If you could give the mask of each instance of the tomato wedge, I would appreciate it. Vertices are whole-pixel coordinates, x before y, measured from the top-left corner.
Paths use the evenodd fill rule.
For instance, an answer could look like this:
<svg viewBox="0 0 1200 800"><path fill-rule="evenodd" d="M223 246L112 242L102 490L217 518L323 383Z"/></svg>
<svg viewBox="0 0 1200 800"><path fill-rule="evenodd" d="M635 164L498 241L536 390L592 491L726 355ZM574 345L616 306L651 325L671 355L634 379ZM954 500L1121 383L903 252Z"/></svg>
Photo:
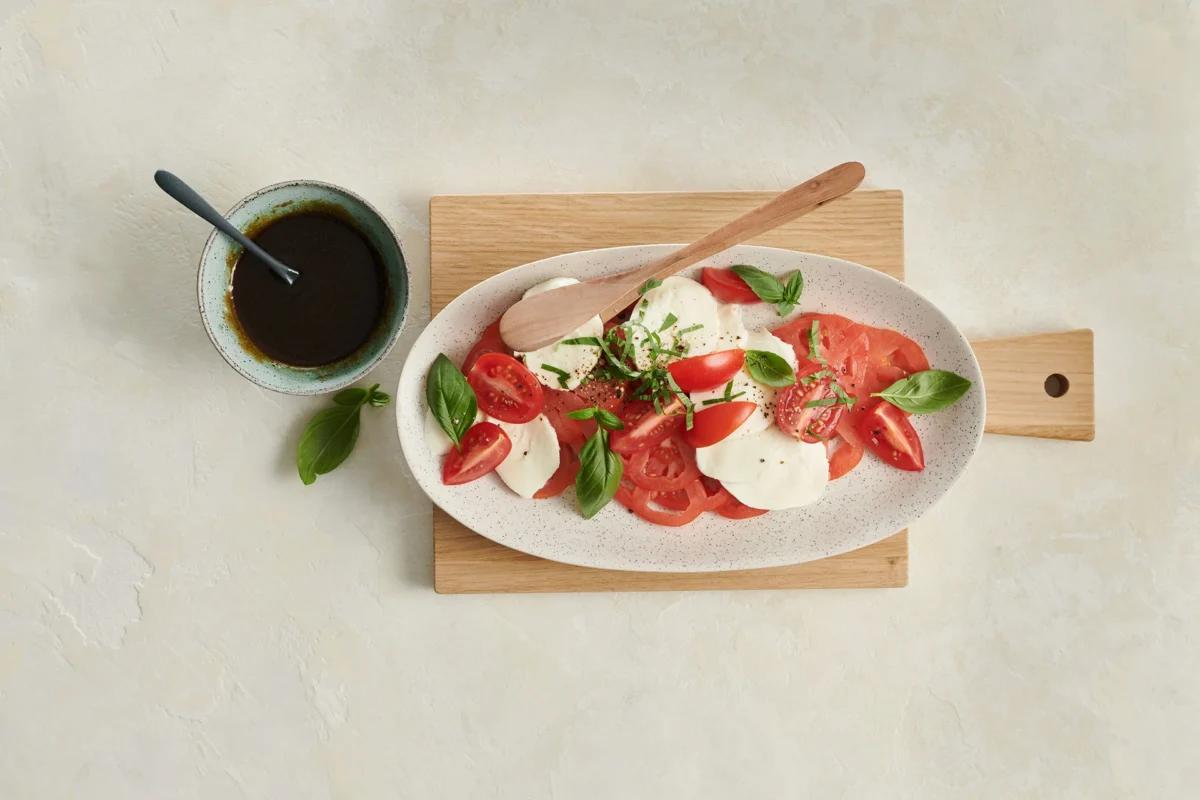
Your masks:
<svg viewBox="0 0 1200 800"><path fill-rule="evenodd" d="M462 366L463 373L468 373L480 356L489 353L502 353L506 355L512 354L500 335L500 321L496 320L483 331L480 337L470 350Z"/></svg>
<svg viewBox="0 0 1200 800"><path fill-rule="evenodd" d="M702 271L701 282L720 302L737 304L760 303L760 299L743 279L730 268L705 267Z"/></svg>
<svg viewBox="0 0 1200 800"><path fill-rule="evenodd" d="M909 421L905 412L887 402L878 402L858 421L857 430L867 447L884 462L903 470L919 471L924 469L923 449L917 433Z"/></svg>
<svg viewBox="0 0 1200 800"><path fill-rule="evenodd" d="M837 438L828 445L834 448L829 457L829 480L835 480L845 475L855 468L861 460L864 450L862 441L855 428L850 414L845 414L836 428Z"/></svg>
<svg viewBox="0 0 1200 800"><path fill-rule="evenodd" d="M574 482L580 466L579 459L572 448L564 444L560 444L560 463L558 468L548 480L546 484L533 495L533 499L546 499L559 496L566 488Z"/></svg>
<svg viewBox="0 0 1200 800"><path fill-rule="evenodd" d="M742 367L745 360L745 351L738 349L731 349L687 358L670 363L667 368L681 390L685 392L703 391L725 385Z"/></svg>
<svg viewBox="0 0 1200 800"><path fill-rule="evenodd" d="M654 446L636 451L624 459L625 475L637 486L655 492L670 492L680 490L700 477L693 451L677 436L669 436Z"/></svg>
<svg viewBox="0 0 1200 800"><path fill-rule="evenodd" d="M443 483L449 485L459 485L475 480L492 471L507 457L511 450L511 442L506 433L494 423L482 421L473 425L463 437L460 448L452 449L447 455L443 463L442 476Z"/></svg>
<svg viewBox="0 0 1200 800"><path fill-rule="evenodd" d="M670 435L682 429L685 421L682 403L675 398L658 413L650 401L634 401L627 403L619 415L624 427L611 433L610 438L610 446L613 452L626 455L651 447Z"/></svg>
<svg viewBox="0 0 1200 800"><path fill-rule="evenodd" d="M487 415L508 423L520 423L532 421L544 408L544 395L542 387L534 375L513 357L505 354L492 352L481 355L468 372L467 378L476 395L479 408Z"/></svg>
<svg viewBox="0 0 1200 800"><path fill-rule="evenodd" d="M757 407L755 403L746 401L731 401L717 404L696 412L693 419L693 427L684 434L688 444L695 448L711 446L729 436L751 416Z"/></svg>
<svg viewBox="0 0 1200 800"><path fill-rule="evenodd" d="M799 440L810 443L825 441L831 438L845 411L845 405L837 402L838 398L831 385L831 379L825 378L807 385L800 380L776 394L775 421L780 430Z"/></svg>

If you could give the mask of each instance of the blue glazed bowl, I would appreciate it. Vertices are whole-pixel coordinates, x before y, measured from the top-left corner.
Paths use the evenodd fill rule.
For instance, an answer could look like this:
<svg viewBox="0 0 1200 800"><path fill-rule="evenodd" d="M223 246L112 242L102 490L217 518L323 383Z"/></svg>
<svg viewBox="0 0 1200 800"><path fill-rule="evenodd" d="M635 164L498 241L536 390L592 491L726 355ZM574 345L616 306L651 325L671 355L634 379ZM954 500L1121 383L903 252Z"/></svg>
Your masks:
<svg viewBox="0 0 1200 800"><path fill-rule="evenodd" d="M200 313L208 335L225 361L243 376L262 387L286 394L311 395L336 391L360 379L386 356L397 340L406 317L409 295L409 274L399 239L378 211L360 197L343 188L319 181L297 180L267 186L241 200L224 216L250 237L277 219L293 214L316 211L338 215L354 225L375 247L387 272L389 295L383 315L374 333L357 351L334 363L313 367L298 367L273 360L262 353L244 333L236 317L231 298L232 276L242 247L215 230L206 243L200 259L197 288Z"/></svg>

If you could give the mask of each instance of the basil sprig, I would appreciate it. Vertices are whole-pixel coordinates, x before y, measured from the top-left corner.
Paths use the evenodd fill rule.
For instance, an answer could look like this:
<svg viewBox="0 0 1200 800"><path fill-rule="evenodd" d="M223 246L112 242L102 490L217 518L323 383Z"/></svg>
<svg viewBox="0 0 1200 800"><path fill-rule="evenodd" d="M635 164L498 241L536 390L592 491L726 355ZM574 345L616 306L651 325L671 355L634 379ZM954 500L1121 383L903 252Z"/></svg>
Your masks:
<svg viewBox="0 0 1200 800"><path fill-rule="evenodd" d="M311 485L319 475L330 472L346 460L355 447L360 429L360 409L365 405L380 407L387 405L391 399L389 394L378 391L379 383L367 389L356 387L343 390L333 397L334 405L319 412L310 420L298 443L296 460L299 477L305 485Z"/></svg>
<svg viewBox="0 0 1200 800"><path fill-rule="evenodd" d="M803 276L799 270L790 273L784 281L765 271L749 265L735 265L731 268L751 289L764 302L775 304L779 316L785 316L793 310L804 288Z"/></svg>
<svg viewBox="0 0 1200 800"><path fill-rule="evenodd" d="M477 411L477 401L474 392L463 374L447 356L439 354L430 369L426 384L426 399L433 416L457 448L467 430L474 424Z"/></svg>
<svg viewBox="0 0 1200 800"><path fill-rule="evenodd" d="M588 408L579 409L575 411L568 412L567 416L576 420L582 420L595 419L598 424L604 428L610 430L615 430L622 429L624 425L617 415L605 409L593 406Z"/></svg>
<svg viewBox="0 0 1200 800"><path fill-rule="evenodd" d="M789 386L795 383L796 379L794 371L785 359L773 352L760 350L747 350L745 354L745 366L751 377L760 383L777 388Z"/></svg>
<svg viewBox="0 0 1200 800"><path fill-rule="evenodd" d="M586 519L590 519L613 498L620 485L623 472L622 460L610 450L608 439L608 430L601 423L597 430L584 444L579 453L580 467L575 483L582 516Z"/></svg>
<svg viewBox="0 0 1200 800"><path fill-rule="evenodd" d="M941 370L927 370L916 373L897 381L882 391L871 395L879 397L903 410L913 414L924 414L934 412L950 406L963 396L972 385L970 381L952 372Z"/></svg>

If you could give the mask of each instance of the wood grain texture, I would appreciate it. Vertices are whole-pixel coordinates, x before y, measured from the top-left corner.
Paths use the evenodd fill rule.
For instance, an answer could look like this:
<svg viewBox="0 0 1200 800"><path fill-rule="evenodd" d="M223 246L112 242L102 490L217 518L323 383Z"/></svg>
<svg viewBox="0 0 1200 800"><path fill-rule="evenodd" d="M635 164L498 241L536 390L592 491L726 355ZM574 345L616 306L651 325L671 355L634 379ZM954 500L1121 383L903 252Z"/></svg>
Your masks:
<svg viewBox="0 0 1200 800"><path fill-rule="evenodd" d="M980 363L985 379L987 411L985 430L992 433L1084 441L1092 441L1095 435L1093 355L1093 335L1092 330L1083 329L1066 332L976 341L971 344ZM1055 374L1064 376L1068 381L1066 393L1059 397L1050 397L1045 387L1047 377Z"/></svg>
<svg viewBox="0 0 1200 800"><path fill-rule="evenodd" d="M434 314L470 286L500 271L535 260L572 251L633 244L690 242L775 196L771 191L682 193L454 196L433 197L430 202L431 304ZM623 591L904 587L908 581L908 538L904 531L868 547L822 560L786 567L716 573L642 573L584 568L544 560L505 547L470 531L434 507L434 587L440 593ZM901 191L860 190L828 203L809 214L752 239L750 243L826 254L864 264L903 280L903 204Z"/></svg>

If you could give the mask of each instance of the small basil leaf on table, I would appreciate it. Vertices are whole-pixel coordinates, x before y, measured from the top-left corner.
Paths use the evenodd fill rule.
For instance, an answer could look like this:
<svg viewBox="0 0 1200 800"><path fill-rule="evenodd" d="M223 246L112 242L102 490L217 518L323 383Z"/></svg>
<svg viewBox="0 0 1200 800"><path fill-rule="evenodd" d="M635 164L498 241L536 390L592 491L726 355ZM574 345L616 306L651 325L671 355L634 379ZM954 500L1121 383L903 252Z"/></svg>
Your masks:
<svg viewBox="0 0 1200 800"><path fill-rule="evenodd" d="M941 370L926 370L909 376L894 383L882 391L873 394L909 413L922 414L934 412L950 406L963 396L971 385L970 381L952 372Z"/></svg>
<svg viewBox="0 0 1200 800"><path fill-rule="evenodd" d="M360 410L366 403L378 408L390 402L390 395L378 391L378 383L368 389L355 388L343 390L334 397L334 406L318 412L310 421L302 435L297 447L297 471L304 485L312 484L318 475L325 474L339 466L352 452L357 441L360 428Z"/></svg>
<svg viewBox="0 0 1200 800"><path fill-rule="evenodd" d="M579 452L580 468L576 478L576 493L580 503L580 509L584 518L590 519L614 497L622 477L623 469L621 459L611 451L608 445L607 432L601 428L587 440Z"/></svg>
<svg viewBox="0 0 1200 800"><path fill-rule="evenodd" d="M426 390L427 403L435 419L457 448L462 438L474 422L477 410L476 397L465 377L449 358L440 353L433 363L427 377Z"/></svg>
<svg viewBox="0 0 1200 800"><path fill-rule="evenodd" d="M796 379L794 371L787 361L777 354L772 352L759 350L747 350L745 356L745 366L751 377L760 383L777 388L781 388L794 384Z"/></svg>

